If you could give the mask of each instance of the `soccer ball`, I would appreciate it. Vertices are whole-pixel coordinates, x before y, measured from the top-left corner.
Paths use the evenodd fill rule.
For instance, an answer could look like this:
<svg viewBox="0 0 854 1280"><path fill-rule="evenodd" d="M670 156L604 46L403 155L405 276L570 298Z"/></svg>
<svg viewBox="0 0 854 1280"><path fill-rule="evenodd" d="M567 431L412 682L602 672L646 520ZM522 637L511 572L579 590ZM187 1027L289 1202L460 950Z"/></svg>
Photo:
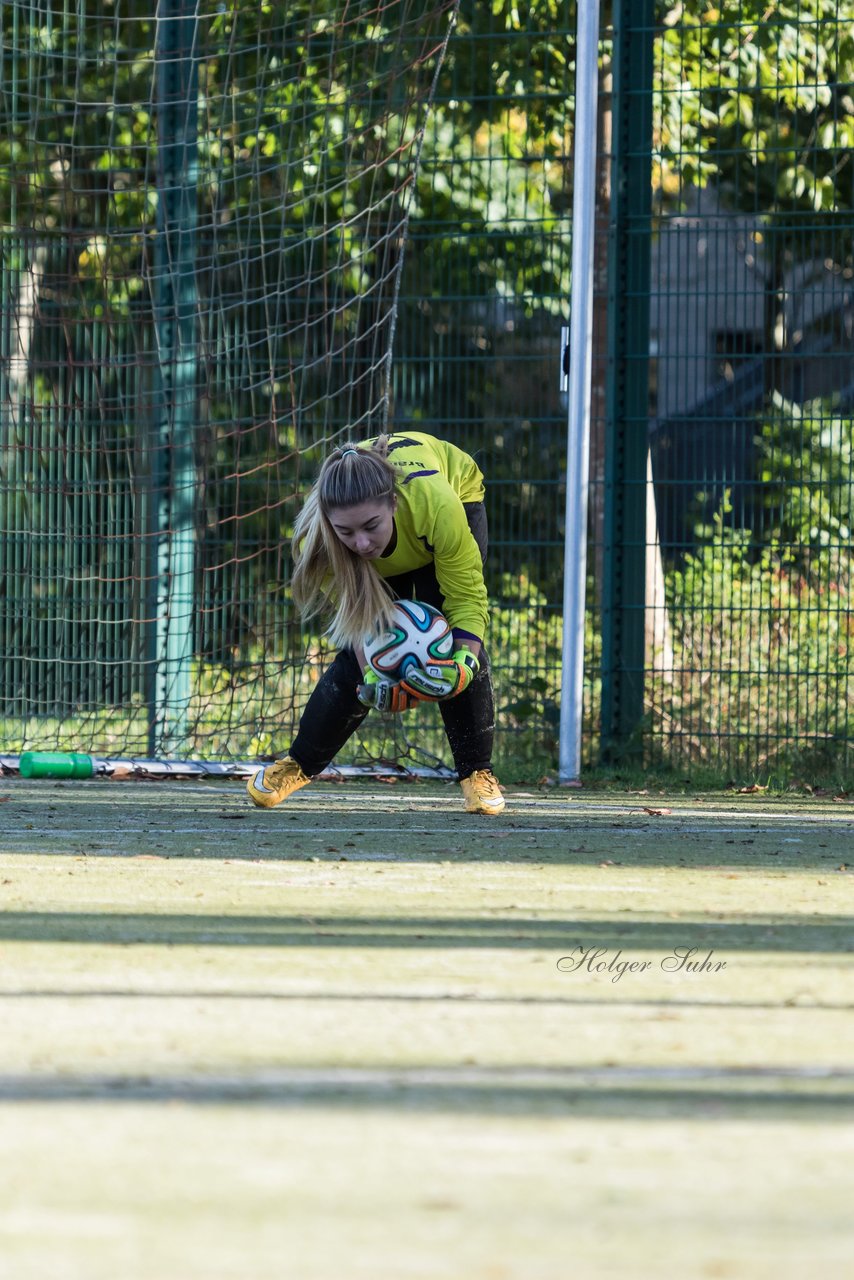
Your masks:
<svg viewBox="0 0 854 1280"><path fill-rule="evenodd" d="M431 662L452 657L454 646L454 636L448 622L439 610L428 604L412 600L397 600L394 606L394 615L391 628L368 638L364 646L366 659L375 673L383 680L398 683L411 667L420 667L431 673Z"/></svg>

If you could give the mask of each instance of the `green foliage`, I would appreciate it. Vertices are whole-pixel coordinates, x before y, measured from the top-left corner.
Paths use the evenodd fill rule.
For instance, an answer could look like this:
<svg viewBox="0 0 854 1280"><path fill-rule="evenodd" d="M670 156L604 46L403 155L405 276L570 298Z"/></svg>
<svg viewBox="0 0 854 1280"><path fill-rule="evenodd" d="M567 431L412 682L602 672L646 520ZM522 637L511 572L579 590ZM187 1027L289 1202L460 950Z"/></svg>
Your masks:
<svg viewBox="0 0 854 1280"><path fill-rule="evenodd" d="M557 744L561 671L562 620L560 613L523 573L504 574L499 592L491 610L489 643L495 667L501 729L507 740L507 750L518 756L530 756L539 752L554 752Z"/></svg>
<svg viewBox="0 0 854 1280"><path fill-rule="evenodd" d="M843 572L851 552L854 523L854 432L851 418L841 416L830 404L817 403L799 408L775 395L772 404L773 413L762 420L757 440L760 456L760 476L765 502L766 540L802 572L832 577Z"/></svg>
<svg viewBox="0 0 854 1280"><path fill-rule="evenodd" d="M476 308L478 297L512 298L519 308L545 308L556 315L565 312L570 246L563 218L568 210L571 82L568 54L567 6L559 0L545 0L522 7L509 0L495 0L490 10L472 0L464 0L424 141L413 223L444 229L425 246L436 262L435 278L446 282L443 292ZM446 263L449 251L453 268L449 274Z"/></svg>
<svg viewBox="0 0 854 1280"><path fill-rule="evenodd" d="M788 0L769 6L763 1L691 0L663 7L656 57L655 133L658 156L656 175L663 209L678 208L689 188L716 187L723 205L762 216L773 235L769 256L776 261L785 253L799 257L804 251L790 220L793 213L813 215L810 255L819 252L818 238L843 234L843 247L835 246L840 257L850 256L852 195L851 156L854 143L854 23L833 0Z"/></svg>
<svg viewBox="0 0 854 1280"><path fill-rule="evenodd" d="M726 500L694 552L667 575L667 599L674 630L675 669L651 691L657 732L680 738L688 760L737 762L740 751L763 770L783 768L796 757L804 768L804 743L813 743L814 751L843 764L849 758L854 722L854 694L850 674L854 627L849 607L854 557L851 533L854 424L818 402L800 410L777 399L771 412L757 423L764 500L754 529L732 529Z"/></svg>

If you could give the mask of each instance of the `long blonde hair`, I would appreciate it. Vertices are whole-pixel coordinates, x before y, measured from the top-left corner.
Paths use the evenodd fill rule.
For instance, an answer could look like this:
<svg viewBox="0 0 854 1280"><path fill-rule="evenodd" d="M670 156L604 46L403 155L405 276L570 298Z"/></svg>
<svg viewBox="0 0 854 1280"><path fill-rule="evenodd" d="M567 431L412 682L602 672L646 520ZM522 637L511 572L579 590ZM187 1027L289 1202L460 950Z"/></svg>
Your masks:
<svg viewBox="0 0 854 1280"><path fill-rule="evenodd" d="M327 457L296 521L293 536L294 572L291 583L292 596L305 619L327 610L334 611L327 633L335 647L357 647L369 635L390 626L393 602L392 594L373 564L348 549L337 536L328 518L331 511L373 501L395 503L397 477L395 469L387 459L388 435L380 435L371 447L343 444Z"/></svg>

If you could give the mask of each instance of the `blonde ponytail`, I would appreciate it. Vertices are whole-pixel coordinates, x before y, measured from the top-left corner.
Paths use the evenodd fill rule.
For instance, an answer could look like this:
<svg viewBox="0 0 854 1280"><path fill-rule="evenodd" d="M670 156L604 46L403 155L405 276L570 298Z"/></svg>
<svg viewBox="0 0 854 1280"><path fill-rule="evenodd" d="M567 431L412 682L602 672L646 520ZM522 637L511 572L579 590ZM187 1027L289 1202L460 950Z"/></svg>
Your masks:
<svg viewBox="0 0 854 1280"><path fill-rule="evenodd" d="M326 459L296 521L293 538L294 573L291 584L292 595L303 617L308 619L322 612L334 612L327 634L335 647L357 647L369 635L390 626L394 598L382 577L370 562L350 551L336 535L327 515L332 510L360 505L368 501L394 501L397 474L387 459L388 437L383 434L369 448L345 443Z"/></svg>

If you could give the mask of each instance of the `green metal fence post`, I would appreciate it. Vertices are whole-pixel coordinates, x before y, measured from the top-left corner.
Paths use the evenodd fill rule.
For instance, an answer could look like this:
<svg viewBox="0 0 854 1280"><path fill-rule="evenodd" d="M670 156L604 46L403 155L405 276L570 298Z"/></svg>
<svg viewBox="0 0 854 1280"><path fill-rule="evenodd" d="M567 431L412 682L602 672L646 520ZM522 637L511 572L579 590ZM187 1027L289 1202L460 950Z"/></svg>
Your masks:
<svg viewBox="0 0 854 1280"><path fill-rule="evenodd" d="M602 754L605 761L640 750L639 731L643 716L646 529L645 525L648 437L653 41L653 0L616 0L614 7L614 93L612 202L609 251L608 334L602 619Z"/></svg>
<svg viewBox="0 0 854 1280"><path fill-rule="evenodd" d="M198 85L195 0L159 0L155 54L158 119L157 197L158 201L153 286L157 365L151 472L152 509L149 530L149 584L153 595L148 611L148 669L149 751L152 756L170 755L186 740L193 644L195 556L194 529L196 490L194 442L198 395L198 335L196 270Z"/></svg>

